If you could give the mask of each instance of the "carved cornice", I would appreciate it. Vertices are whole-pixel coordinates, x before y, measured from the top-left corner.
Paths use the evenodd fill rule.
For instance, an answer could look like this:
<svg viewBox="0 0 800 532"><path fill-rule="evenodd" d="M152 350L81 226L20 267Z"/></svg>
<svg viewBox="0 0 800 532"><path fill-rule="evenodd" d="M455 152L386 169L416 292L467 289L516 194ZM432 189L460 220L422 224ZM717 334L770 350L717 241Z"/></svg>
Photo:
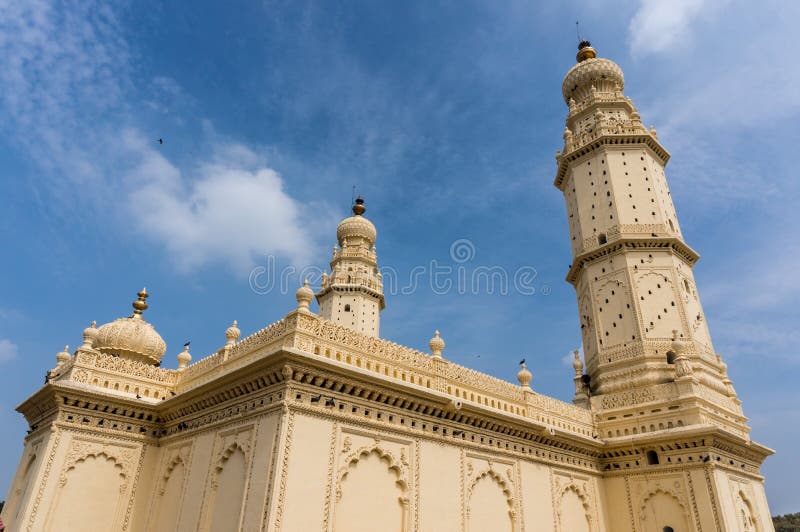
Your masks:
<svg viewBox="0 0 800 532"><path fill-rule="evenodd" d="M665 165L669 159L669 154L652 134L648 132L642 132L638 134L603 134L585 144L578 147L569 152L557 155L558 168L554 183L556 187L563 191L564 182L571 163L587 155L604 146L625 146L637 144L647 146L653 153L661 164Z"/></svg>
<svg viewBox="0 0 800 532"><path fill-rule="evenodd" d="M677 237L669 236L660 236L647 238L627 237L622 237L617 240L576 256L566 277L567 282L577 286L580 273L587 264L604 257L638 249L655 249L668 250L691 266L699 259L699 254Z"/></svg>

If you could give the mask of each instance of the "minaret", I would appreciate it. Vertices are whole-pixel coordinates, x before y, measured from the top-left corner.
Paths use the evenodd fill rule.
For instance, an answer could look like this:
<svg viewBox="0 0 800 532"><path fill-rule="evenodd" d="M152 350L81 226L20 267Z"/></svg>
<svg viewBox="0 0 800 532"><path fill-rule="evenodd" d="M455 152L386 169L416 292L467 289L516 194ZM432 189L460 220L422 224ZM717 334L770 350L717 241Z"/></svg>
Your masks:
<svg viewBox="0 0 800 532"><path fill-rule="evenodd" d="M554 184L563 192L566 202L573 259L567 278L577 293L587 373L588 389L594 409L638 402L630 397L657 400L658 393L667 400L677 394L717 398L726 412L718 416L744 427L744 418L732 387L726 385L725 367L714 351L704 317L692 270L699 256L684 242L664 172L669 155L660 143L654 129L645 127L631 99L623 95L624 77L618 64L598 57L588 41L579 44L578 61L565 76L561 90L569 111L566 121L563 152L557 153L558 169ZM669 391L679 382L690 382L680 393Z"/></svg>
<svg viewBox="0 0 800 532"><path fill-rule="evenodd" d="M352 207L353 215L341 221L337 229L338 247L334 246L333 257L330 263L331 275L323 275L321 290L316 295L321 316L340 325L374 337L379 337L380 313L385 307L382 279L377 267L377 253L374 245L377 235L375 226L363 216L365 209L363 197L359 196Z"/></svg>

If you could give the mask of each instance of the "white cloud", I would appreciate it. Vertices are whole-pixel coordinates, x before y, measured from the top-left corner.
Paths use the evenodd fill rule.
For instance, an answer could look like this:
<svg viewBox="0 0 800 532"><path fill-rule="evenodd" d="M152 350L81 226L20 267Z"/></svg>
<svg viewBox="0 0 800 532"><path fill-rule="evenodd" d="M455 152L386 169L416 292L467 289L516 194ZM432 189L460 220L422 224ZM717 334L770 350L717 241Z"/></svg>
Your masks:
<svg viewBox="0 0 800 532"><path fill-rule="evenodd" d="M210 261L226 261L241 271L254 263L254 257L272 253L287 258L297 265L306 265L311 258L314 241L308 229L316 224L307 207L286 194L282 177L250 149L240 144L225 143L211 153L208 160L201 163L190 179L158 152L148 146L148 141L134 130L123 133L123 144L140 159L129 173L127 181L130 188L130 207L136 214L135 223L145 234L166 247L174 261L181 269L188 270Z"/></svg>
<svg viewBox="0 0 800 532"><path fill-rule="evenodd" d="M691 24L695 18L707 4L704 0L642 0L640 7L630 22L629 28L631 35L631 50L633 55L641 54L649 52L656 53L666 51L688 37Z"/></svg>
<svg viewBox="0 0 800 532"><path fill-rule="evenodd" d="M18 346L7 339L0 339L0 363L6 362L15 359L18 353Z"/></svg>
<svg viewBox="0 0 800 532"><path fill-rule="evenodd" d="M59 197L59 203L89 203L83 213L102 212L117 216L118 231L140 230L146 237L163 246L181 270L188 271L209 262L224 262L241 271L253 263L256 255L276 254L304 267L315 245L310 233L320 216L309 216L309 206L289 196L283 179L252 147L216 138L211 124L204 124L200 142L212 147L191 162L192 168L182 167L156 150L155 139L142 133L137 116L144 108L167 113L173 102L192 100L174 79L164 75L152 79L147 95L155 101L140 100L133 87L129 49L111 6L87 4L62 6L35 1L16 3L0 2L0 51L5 61L1 71L0 130L5 129L29 158L45 169L39 192Z"/></svg>

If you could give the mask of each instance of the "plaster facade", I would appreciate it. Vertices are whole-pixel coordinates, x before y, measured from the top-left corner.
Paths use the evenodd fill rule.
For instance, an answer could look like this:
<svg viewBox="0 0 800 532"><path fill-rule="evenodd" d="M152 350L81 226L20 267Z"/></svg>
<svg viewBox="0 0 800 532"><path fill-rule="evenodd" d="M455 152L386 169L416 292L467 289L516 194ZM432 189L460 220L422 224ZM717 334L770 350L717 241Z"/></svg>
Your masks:
<svg viewBox="0 0 800 532"><path fill-rule="evenodd" d="M596 532L773 531L760 466L771 450L752 441L739 401L720 356L713 349L691 269L699 256L683 241L663 171L668 157L653 130L644 128L631 100L623 96L622 70L582 42L576 66L566 75L563 90L569 113L555 183L565 196L574 259L567 278L576 288L586 361L575 355L573 405L539 394L530 387L532 375L524 366L513 384L447 361L438 330L426 354L379 338L379 316L385 305L374 245L377 234L359 199L352 215L340 224L329 275L315 295L307 283L297 291L297 307L279 321L241 340L236 322L225 331L225 343L218 351L192 364L188 347L178 355L178 370L159 368L166 346L143 315L148 294L140 291L132 316L85 330L83 343L75 352L61 351L45 385L18 407L31 426L2 516L9 530L221 531L510 531ZM316 295L319 314L309 308Z"/></svg>

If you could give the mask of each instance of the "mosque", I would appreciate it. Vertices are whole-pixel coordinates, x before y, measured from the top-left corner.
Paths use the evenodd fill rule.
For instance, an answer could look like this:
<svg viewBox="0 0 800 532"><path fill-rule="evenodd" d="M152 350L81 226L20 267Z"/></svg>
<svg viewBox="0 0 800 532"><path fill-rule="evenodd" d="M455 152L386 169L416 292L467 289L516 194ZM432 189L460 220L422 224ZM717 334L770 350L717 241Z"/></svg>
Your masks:
<svg viewBox="0 0 800 532"><path fill-rule="evenodd" d="M84 330L82 346L59 353L44 385L17 408L31 425L2 515L8 531L100 531L449 532L626 532L764 532L773 530L760 465L774 451L751 440L746 418L721 356L714 351L693 275L698 254L684 242L664 172L669 156L653 128L646 128L631 99L623 95L623 71L584 41L561 86L568 113L554 183L565 199L573 258L566 279L576 290L584 357L575 352L572 404L543 395L531 387L532 376L523 363L514 384L450 362L438 331L432 337L428 354L379 338L380 315L386 304L375 246L377 233L360 198L339 226L330 271L315 294L307 283L296 292L297 305L280 320L243 339L234 321L217 351L194 362L188 347L177 355L178 369L160 367L167 345L145 317L148 292L140 291L130 316Z"/></svg>

